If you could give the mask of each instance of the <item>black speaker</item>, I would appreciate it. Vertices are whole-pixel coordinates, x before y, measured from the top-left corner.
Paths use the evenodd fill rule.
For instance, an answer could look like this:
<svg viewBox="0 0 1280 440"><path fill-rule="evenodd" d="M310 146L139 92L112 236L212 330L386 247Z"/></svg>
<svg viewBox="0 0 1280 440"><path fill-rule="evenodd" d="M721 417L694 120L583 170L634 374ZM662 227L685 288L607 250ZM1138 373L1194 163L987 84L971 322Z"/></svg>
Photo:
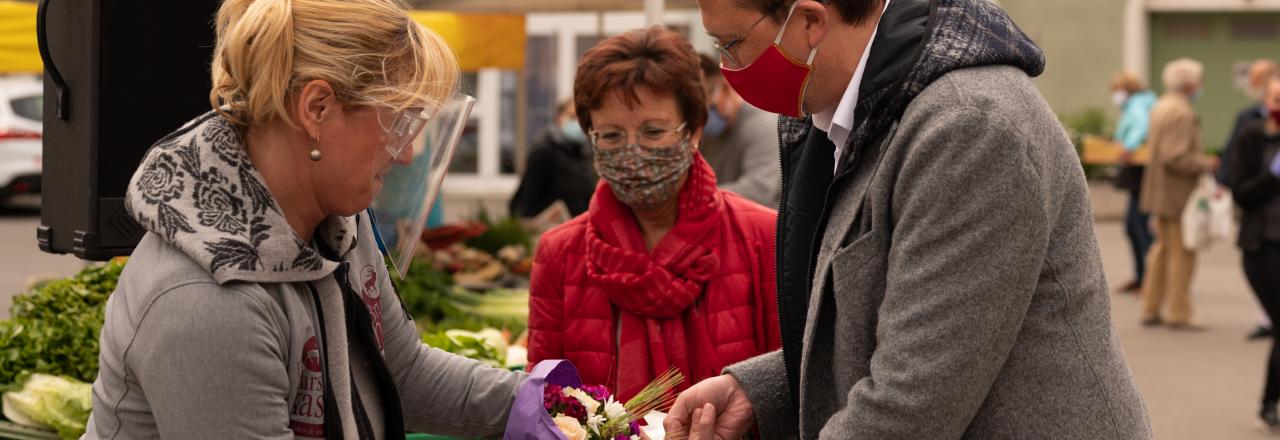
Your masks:
<svg viewBox="0 0 1280 440"><path fill-rule="evenodd" d="M84 259L101 260L130 253L144 232L124 211L123 202L127 185L145 152L157 140L210 108L208 97L210 86L209 64L214 44L214 18L219 0L39 0L37 33L45 70L45 89L41 225L36 232L40 247L44 252L73 254Z"/></svg>

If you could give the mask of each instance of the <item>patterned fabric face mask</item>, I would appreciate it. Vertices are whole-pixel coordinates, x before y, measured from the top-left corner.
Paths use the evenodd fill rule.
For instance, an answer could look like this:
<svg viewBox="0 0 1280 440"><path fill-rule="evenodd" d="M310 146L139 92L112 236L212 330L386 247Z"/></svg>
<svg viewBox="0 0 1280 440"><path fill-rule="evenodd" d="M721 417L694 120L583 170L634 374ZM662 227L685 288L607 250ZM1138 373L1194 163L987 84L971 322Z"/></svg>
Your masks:
<svg viewBox="0 0 1280 440"><path fill-rule="evenodd" d="M633 209L640 210L652 210L678 197L680 179L687 173L692 161L689 139L685 138L674 145L662 147L649 147L638 144L625 145L614 148L595 148L595 161L597 172L609 185L615 196L622 202Z"/></svg>

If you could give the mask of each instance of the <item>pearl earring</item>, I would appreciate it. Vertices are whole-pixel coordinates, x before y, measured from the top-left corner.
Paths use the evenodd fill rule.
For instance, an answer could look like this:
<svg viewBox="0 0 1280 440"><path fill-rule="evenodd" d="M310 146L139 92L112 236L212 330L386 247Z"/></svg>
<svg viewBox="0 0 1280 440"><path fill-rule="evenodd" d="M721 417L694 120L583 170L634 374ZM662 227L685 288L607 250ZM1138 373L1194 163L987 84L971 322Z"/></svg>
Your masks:
<svg viewBox="0 0 1280 440"><path fill-rule="evenodd" d="M315 137L313 142L312 147L309 153L311 161L320 161L322 158L322 152L316 148L319 142L319 137Z"/></svg>

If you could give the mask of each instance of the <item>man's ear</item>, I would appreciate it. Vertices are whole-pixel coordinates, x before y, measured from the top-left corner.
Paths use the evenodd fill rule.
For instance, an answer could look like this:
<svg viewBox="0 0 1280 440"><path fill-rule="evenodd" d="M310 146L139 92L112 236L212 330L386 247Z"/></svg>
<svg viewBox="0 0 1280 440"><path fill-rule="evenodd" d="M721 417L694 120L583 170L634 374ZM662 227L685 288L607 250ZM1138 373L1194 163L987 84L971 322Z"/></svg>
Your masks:
<svg viewBox="0 0 1280 440"><path fill-rule="evenodd" d="M792 17L793 21L799 20L803 23L803 27L809 48L817 47L824 39L833 23L834 6L828 6L816 1L799 0L800 2L796 7Z"/></svg>

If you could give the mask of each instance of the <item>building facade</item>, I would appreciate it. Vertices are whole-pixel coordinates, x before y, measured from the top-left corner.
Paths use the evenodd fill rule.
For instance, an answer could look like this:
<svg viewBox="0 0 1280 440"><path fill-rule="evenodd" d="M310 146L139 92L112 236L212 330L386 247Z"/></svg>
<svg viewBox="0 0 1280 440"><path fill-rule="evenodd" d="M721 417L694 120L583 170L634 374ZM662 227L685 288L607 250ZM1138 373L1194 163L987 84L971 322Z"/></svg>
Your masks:
<svg viewBox="0 0 1280 440"><path fill-rule="evenodd" d="M1159 74L1166 63L1182 56L1204 62L1206 88L1203 96L1195 105L1201 116L1205 146L1216 151L1224 145L1236 112L1249 104L1241 81L1242 70L1257 58L1280 58L1280 0L1001 0L1001 4L1015 20L1046 52L1048 68L1037 84L1055 111L1063 118L1091 109L1104 109L1114 115L1107 88L1112 74L1123 69L1137 72L1158 92L1163 92Z"/></svg>

